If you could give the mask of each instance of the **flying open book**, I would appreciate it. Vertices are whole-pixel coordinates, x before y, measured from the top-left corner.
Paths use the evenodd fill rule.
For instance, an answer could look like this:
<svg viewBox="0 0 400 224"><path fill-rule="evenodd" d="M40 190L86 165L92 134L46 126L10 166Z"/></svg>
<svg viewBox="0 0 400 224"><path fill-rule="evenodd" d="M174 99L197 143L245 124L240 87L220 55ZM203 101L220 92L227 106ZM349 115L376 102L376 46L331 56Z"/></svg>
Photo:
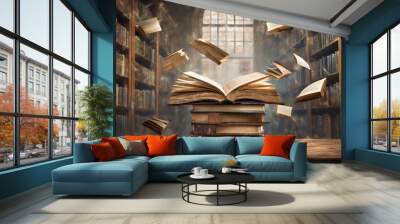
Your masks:
<svg viewBox="0 0 400 224"><path fill-rule="evenodd" d="M290 70L282 64L276 61L275 60L272 64L276 67L273 68L267 67L267 70L265 71L267 75L279 80L286 77L287 76L293 72Z"/></svg>
<svg viewBox="0 0 400 224"><path fill-rule="evenodd" d="M257 72L240 76L230 81L223 86L213 80L193 72L189 71L184 73L181 77L177 79L176 83L173 85L171 94L169 100L169 104L187 104L198 103L204 101L215 101L221 103L225 101L233 102L242 101L260 102L270 104L282 104L280 96L272 84L267 82L268 76Z"/></svg>
<svg viewBox="0 0 400 224"><path fill-rule="evenodd" d="M316 81L310 84L302 90L296 98L296 102L299 102L311 100L319 98L324 97L326 93L327 83L327 78L323 78L323 79Z"/></svg>

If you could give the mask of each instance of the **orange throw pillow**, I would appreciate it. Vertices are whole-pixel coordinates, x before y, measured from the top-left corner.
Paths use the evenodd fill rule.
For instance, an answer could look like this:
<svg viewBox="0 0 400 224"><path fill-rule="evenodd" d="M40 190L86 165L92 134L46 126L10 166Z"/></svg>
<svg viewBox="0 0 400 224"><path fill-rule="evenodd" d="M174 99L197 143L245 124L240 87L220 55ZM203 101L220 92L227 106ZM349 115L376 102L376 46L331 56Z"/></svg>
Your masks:
<svg viewBox="0 0 400 224"><path fill-rule="evenodd" d="M115 154L115 152L111 144L107 142L103 142L98 144L93 144L91 145L91 149L97 161L103 162L104 161L108 161L116 159L117 157Z"/></svg>
<svg viewBox="0 0 400 224"><path fill-rule="evenodd" d="M126 139L126 140L133 141L146 141L146 140L148 136L146 135L127 135L122 137Z"/></svg>
<svg viewBox="0 0 400 224"><path fill-rule="evenodd" d="M106 142L110 143L110 144L114 150L115 154L117 157L118 158L125 157L126 155L126 151L123 146L118 139L119 138L113 137L103 137L101 140L101 142Z"/></svg>
<svg viewBox="0 0 400 224"><path fill-rule="evenodd" d="M291 135L279 136L269 135L265 135L264 138L264 144L262 149L260 153L260 155L265 156L278 156L283 157L289 159L290 155L290 150L293 143L296 137L297 136Z"/></svg>
<svg viewBox="0 0 400 224"><path fill-rule="evenodd" d="M176 145L177 135L165 136L161 136L149 135L146 141L148 149L148 156L152 157L166 155L175 155L176 153Z"/></svg>

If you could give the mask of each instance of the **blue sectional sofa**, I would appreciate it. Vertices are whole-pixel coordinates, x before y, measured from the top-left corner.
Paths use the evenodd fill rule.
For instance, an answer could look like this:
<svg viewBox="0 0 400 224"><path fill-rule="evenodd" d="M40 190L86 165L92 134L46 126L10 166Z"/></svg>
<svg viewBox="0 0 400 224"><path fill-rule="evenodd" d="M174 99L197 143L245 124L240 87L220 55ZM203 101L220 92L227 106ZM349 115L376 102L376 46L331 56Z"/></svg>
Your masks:
<svg viewBox="0 0 400 224"><path fill-rule="evenodd" d="M263 145L264 137L182 137L177 140L177 155L152 157L140 156L129 156L121 159L105 162L96 162L89 145L99 142L95 141L75 144L74 163L56 169L52 171L53 190L54 194L80 195L132 195L143 185L147 182L175 181L178 175L189 172L194 167L199 166L208 169L212 172L217 172L230 160L236 160L241 167L246 169L256 177L256 181L265 182L304 182L306 178L306 144L295 141L290 152L290 159L272 156L258 156Z"/></svg>

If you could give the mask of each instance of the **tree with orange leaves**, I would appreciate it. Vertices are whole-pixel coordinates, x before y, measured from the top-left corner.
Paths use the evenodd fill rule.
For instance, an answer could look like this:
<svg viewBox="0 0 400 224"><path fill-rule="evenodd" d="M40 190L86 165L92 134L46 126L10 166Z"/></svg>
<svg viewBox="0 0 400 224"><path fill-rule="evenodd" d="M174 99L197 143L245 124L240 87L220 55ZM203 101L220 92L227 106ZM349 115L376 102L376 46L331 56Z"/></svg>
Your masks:
<svg viewBox="0 0 400 224"><path fill-rule="evenodd" d="M26 145L35 145L39 144L46 145L48 138L48 119L44 118L20 117L20 148L24 149ZM0 116L0 147L5 148L12 148L13 144L13 116ZM36 105L30 100L25 88L21 87L20 90L20 107L21 113L26 114L35 114L46 115L48 110L47 106L40 105ZM0 93L0 111L5 112L13 112L14 102L14 98L13 94L14 90L13 85L9 85L4 93ZM52 138L56 138L59 134L59 128L55 126L53 129L54 133ZM55 110L55 113L58 114L58 110Z"/></svg>

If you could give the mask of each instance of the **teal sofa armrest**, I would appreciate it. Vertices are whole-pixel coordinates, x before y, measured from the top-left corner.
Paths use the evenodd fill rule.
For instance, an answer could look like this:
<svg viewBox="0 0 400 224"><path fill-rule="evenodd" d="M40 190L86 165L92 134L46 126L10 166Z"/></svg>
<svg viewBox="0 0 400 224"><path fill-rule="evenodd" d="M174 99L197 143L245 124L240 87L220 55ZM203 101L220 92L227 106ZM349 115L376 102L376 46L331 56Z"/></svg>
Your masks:
<svg viewBox="0 0 400 224"><path fill-rule="evenodd" d="M80 163L95 162L96 160L91 150L91 145L100 143L100 140L93 140L95 141L91 141L79 143L75 143L74 147L73 158L73 163Z"/></svg>
<svg viewBox="0 0 400 224"><path fill-rule="evenodd" d="M307 144L302 142L295 141L292 146L291 148L290 155L290 159L293 163L294 168L293 173L293 177L294 181L304 181L306 180L307 166Z"/></svg>

